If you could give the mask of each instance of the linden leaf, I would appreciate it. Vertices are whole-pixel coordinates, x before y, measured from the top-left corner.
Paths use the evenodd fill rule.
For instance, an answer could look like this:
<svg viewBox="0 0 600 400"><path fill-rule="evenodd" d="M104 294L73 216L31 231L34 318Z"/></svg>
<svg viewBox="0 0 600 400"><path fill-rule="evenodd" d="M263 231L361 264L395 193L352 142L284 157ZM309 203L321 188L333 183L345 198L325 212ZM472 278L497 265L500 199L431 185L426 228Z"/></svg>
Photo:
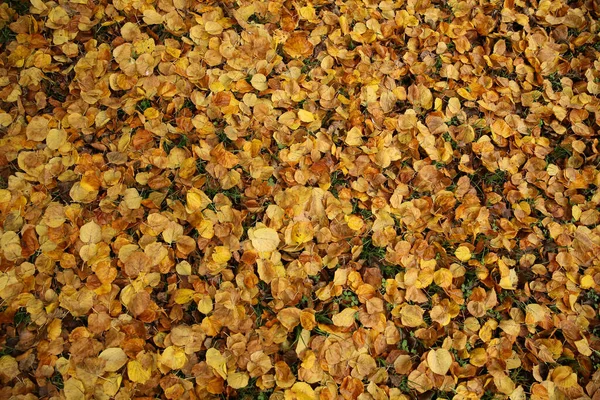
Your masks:
<svg viewBox="0 0 600 400"><path fill-rule="evenodd" d="M144 384L150 379L151 375L151 369L143 367L140 361L136 360L128 361L127 367L127 371L129 379L133 382Z"/></svg>
<svg viewBox="0 0 600 400"><path fill-rule="evenodd" d="M98 357L106 362L104 370L110 372L116 372L127 363L128 358L125 352L120 348L108 348L101 352Z"/></svg>
<svg viewBox="0 0 600 400"><path fill-rule="evenodd" d="M314 122L315 120L315 115L312 113L308 111L302 109L298 111L298 116L300 120L301 121L307 123Z"/></svg>
<svg viewBox="0 0 600 400"><path fill-rule="evenodd" d="M308 39L308 34L305 32L293 32L290 36L286 41L283 48L284 52L288 54L291 58L301 58L310 56L312 54L314 46Z"/></svg>
<svg viewBox="0 0 600 400"><path fill-rule="evenodd" d="M213 21L207 21L204 27L207 33L211 35L220 35L223 31L223 26L217 22Z"/></svg>
<svg viewBox="0 0 600 400"><path fill-rule="evenodd" d="M248 235L251 241L252 245L257 251L264 252L271 252L276 250L280 242L280 238L275 230L271 228L257 228L249 231Z"/></svg>
<svg viewBox="0 0 600 400"><path fill-rule="evenodd" d="M206 361L209 366L220 376L224 379L227 379L227 369L226 365L227 361L225 357L215 348L209 348L206 353Z"/></svg>
<svg viewBox="0 0 600 400"><path fill-rule="evenodd" d="M177 289L174 295L174 301L178 304L186 304L190 302L193 298L196 293L193 289Z"/></svg>
<svg viewBox="0 0 600 400"><path fill-rule="evenodd" d="M400 311L401 321L403 325L410 327L418 327L424 323L423 317L424 311L419 306L415 305L405 305Z"/></svg>
<svg viewBox="0 0 600 400"><path fill-rule="evenodd" d="M251 80L251 85L256 89L260 91L266 90L268 88L267 81L265 75L259 73L254 75L253 76Z"/></svg>
<svg viewBox="0 0 600 400"><path fill-rule="evenodd" d="M314 390L310 385L305 382L297 382L288 390L286 390L285 396L285 400L291 399L302 400L317 400L318 397ZM288 396L288 393L293 396L295 397Z"/></svg>
<svg viewBox="0 0 600 400"><path fill-rule="evenodd" d="M469 248L465 246L460 246L456 249L455 254L455 256L461 261L465 262L471 259L471 252Z"/></svg>
<svg viewBox="0 0 600 400"><path fill-rule="evenodd" d="M176 370L180 369L184 366L187 361L187 357L183 349L177 346L168 346L159 357L159 361L160 361L162 365L166 366L172 370Z"/></svg>
<svg viewBox="0 0 600 400"><path fill-rule="evenodd" d="M0 357L0 377L3 378L2 381L3 383L5 378L8 381L12 380L20 374L19 366L17 362L14 357L8 355L4 355Z"/></svg>
<svg viewBox="0 0 600 400"><path fill-rule="evenodd" d="M82 381L73 377L72 377L64 382L64 389L63 387L64 395L66 400L81 400L86 399L85 388Z"/></svg>
<svg viewBox="0 0 600 400"><path fill-rule="evenodd" d="M160 14L155 10L151 8L144 10L143 15L143 22L149 25L155 25L162 24L164 20L164 16Z"/></svg>
<svg viewBox="0 0 600 400"><path fill-rule="evenodd" d="M573 387L577 384L577 374L575 374L569 366L559 366L553 370L551 374L551 379L559 388L566 389Z"/></svg>
<svg viewBox="0 0 600 400"><path fill-rule="evenodd" d="M229 373L227 376L227 381L228 385L234 389L241 389L247 386L248 386L249 380L249 376L247 373L241 372L235 372L233 373Z"/></svg>
<svg viewBox="0 0 600 400"><path fill-rule="evenodd" d="M427 360L428 365L432 372L441 375L446 375L450 368L452 364L453 360L451 353L445 349L442 348L428 351Z"/></svg>
<svg viewBox="0 0 600 400"><path fill-rule="evenodd" d="M80 229L80 233L79 235L82 242L87 243L99 243L102 239L102 231L100 225L93 221L90 221L82 226Z"/></svg>
<svg viewBox="0 0 600 400"><path fill-rule="evenodd" d="M355 316L357 312L357 308L351 307L353 308L346 308L339 313L334 315L332 318L334 325L340 327L344 327L346 328L352 326L355 322Z"/></svg>
<svg viewBox="0 0 600 400"><path fill-rule="evenodd" d="M45 140L48 134L49 130L49 119L42 116L34 116L27 126L26 131L27 140L31 140L41 142Z"/></svg>

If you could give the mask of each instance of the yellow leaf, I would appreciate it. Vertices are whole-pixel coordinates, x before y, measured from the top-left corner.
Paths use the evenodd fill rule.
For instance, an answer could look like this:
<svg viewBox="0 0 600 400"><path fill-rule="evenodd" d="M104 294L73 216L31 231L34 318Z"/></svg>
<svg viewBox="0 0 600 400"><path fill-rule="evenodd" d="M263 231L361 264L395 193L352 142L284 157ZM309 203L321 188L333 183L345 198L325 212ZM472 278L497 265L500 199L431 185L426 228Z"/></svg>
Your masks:
<svg viewBox="0 0 600 400"><path fill-rule="evenodd" d="M218 22L214 21L207 21L204 27L207 33L211 35L218 35L222 33L223 32L223 28Z"/></svg>
<svg viewBox="0 0 600 400"><path fill-rule="evenodd" d="M228 385L234 389L239 389L243 388L247 386L249 381L249 376L247 373L241 372L236 372L228 374L227 379Z"/></svg>
<svg viewBox="0 0 600 400"><path fill-rule="evenodd" d="M150 368L144 368L139 360L133 360L128 362L127 367L127 371L129 378L132 382L143 384L149 380L151 376L151 372Z"/></svg>
<svg viewBox="0 0 600 400"><path fill-rule="evenodd" d="M260 91L265 90L268 88L266 76L262 74L258 73L254 75L253 75L250 84L256 89Z"/></svg>
<svg viewBox="0 0 600 400"><path fill-rule="evenodd" d="M46 143L48 147L52 150L58 150L62 145L66 143L67 139L67 135L65 131L61 129L51 129L48 133L46 139Z"/></svg>
<svg viewBox="0 0 600 400"><path fill-rule="evenodd" d="M456 91L459 95L467 100L474 100L477 98L471 94L466 88L460 88Z"/></svg>
<svg viewBox="0 0 600 400"><path fill-rule="evenodd" d="M448 104L447 109L450 113L454 115L459 113L461 109L461 105L459 99L455 97L452 97L448 100Z"/></svg>
<svg viewBox="0 0 600 400"><path fill-rule="evenodd" d="M500 270L501 278L499 284L500 287L507 290L515 290L518 283L518 277L516 271L513 269L509 269L506 267L502 268L501 266Z"/></svg>
<svg viewBox="0 0 600 400"><path fill-rule="evenodd" d="M102 238L101 235L102 233L100 225L93 221L91 221L81 226L79 234L81 241L87 244L92 243L96 243L100 242Z"/></svg>
<svg viewBox="0 0 600 400"><path fill-rule="evenodd" d="M578 351L583 355L588 357L592 355L592 352L588 342L586 338L584 336L582 339L574 342L575 346L576 346Z"/></svg>
<svg viewBox="0 0 600 400"><path fill-rule="evenodd" d="M127 362L128 358L125 352L120 348L108 348L100 353L99 358L105 360L105 364L104 371L111 372L115 372L125 365Z"/></svg>
<svg viewBox="0 0 600 400"><path fill-rule="evenodd" d="M509 395L510 400L526 400L527 397L525 393L524 388L520 385Z"/></svg>
<svg viewBox="0 0 600 400"><path fill-rule="evenodd" d="M495 385L499 392L508 395L512 393L515 389L515 384L509 376L501 372L497 372L493 374L493 376Z"/></svg>
<svg viewBox="0 0 600 400"><path fill-rule="evenodd" d="M227 369L226 364L227 360L218 350L214 348L209 348L206 353L206 361L209 366L214 369L215 372L224 379L227 379Z"/></svg>
<svg viewBox="0 0 600 400"><path fill-rule="evenodd" d="M13 356L5 355L0 358L0 378L7 378L9 381L13 379L18 376L20 372L18 363Z"/></svg>
<svg viewBox="0 0 600 400"><path fill-rule="evenodd" d="M537 304L526 304L526 310L525 323L529 324L533 324L544 320L549 314L549 309L541 305Z"/></svg>
<svg viewBox="0 0 600 400"><path fill-rule="evenodd" d="M306 32L302 32L296 31L290 35L285 43L283 48L284 52L293 58L305 58L309 56L313 53L314 46L308 39L308 35Z"/></svg>
<svg viewBox="0 0 600 400"><path fill-rule="evenodd" d="M143 12L143 22L149 25L155 25L162 24L164 19L163 15L159 14L156 10L152 9L148 9Z"/></svg>
<svg viewBox="0 0 600 400"><path fill-rule="evenodd" d="M443 288L451 287L452 283L453 276L450 270L446 268L442 268L434 272L434 283Z"/></svg>
<svg viewBox="0 0 600 400"><path fill-rule="evenodd" d="M453 361L452 356L448 350L441 348L434 350L430 350L427 356L427 362L431 371L437 374L442 375L446 375L446 374L450 368Z"/></svg>
<svg viewBox="0 0 600 400"><path fill-rule="evenodd" d="M82 400L86 398L84 385L80 380L72 377L64 382L64 396L66 400Z"/></svg>
<svg viewBox="0 0 600 400"><path fill-rule="evenodd" d="M577 375L572 371L571 367L567 366L559 366L552 372L551 377L552 381L560 388L565 389L572 387L577 384Z"/></svg>
<svg viewBox="0 0 600 400"><path fill-rule="evenodd" d="M300 221L295 223L292 229L291 236L292 241L296 244L300 244L308 242L313 239L314 234L312 224L308 221Z"/></svg>
<svg viewBox="0 0 600 400"><path fill-rule="evenodd" d="M184 260L176 265L176 272L180 275L184 276L188 276L192 274L192 267L190 263L189 262Z"/></svg>
<svg viewBox="0 0 600 400"><path fill-rule="evenodd" d="M50 120L42 116L34 116L27 126L26 131L26 136L28 140L40 142L45 140L48 133L48 127Z"/></svg>
<svg viewBox="0 0 600 400"><path fill-rule="evenodd" d="M586 290L591 288L594 287L595 283L594 279L593 277L589 275L586 275L582 277L580 281L580 288Z"/></svg>
<svg viewBox="0 0 600 400"><path fill-rule="evenodd" d="M216 246L212 254L212 258L216 263L223 264L228 262L231 258L231 252L228 246Z"/></svg>
<svg viewBox="0 0 600 400"><path fill-rule="evenodd" d="M188 303L192 301L193 297L196 292L192 289L177 289L174 296L174 299L177 304L184 304Z"/></svg>
<svg viewBox="0 0 600 400"><path fill-rule="evenodd" d="M301 121L307 123L313 122L315 121L315 117L314 114L308 111L302 109L298 111L298 116Z"/></svg>
<svg viewBox="0 0 600 400"><path fill-rule="evenodd" d="M125 204L128 209L133 210L140 208L142 200L143 200L136 189L134 188L129 188L125 190L123 198Z"/></svg>
<svg viewBox="0 0 600 400"><path fill-rule="evenodd" d="M355 315L357 311L356 308L346 308L337 314L332 317L332 320L335 326L342 327L349 327L353 325L355 321Z"/></svg>
<svg viewBox="0 0 600 400"><path fill-rule="evenodd" d="M250 230L248 235L254 248L258 251L263 252L268 252L275 251L280 242L279 236L275 230L271 228L257 228L259 229Z"/></svg>
<svg viewBox="0 0 600 400"><path fill-rule="evenodd" d="M345 220L347 223L349 228L355 231L359 231L364 225L364 221L359 217L355 215L345 216Z"/></svg>
<svg viewBox="0 0 600 400"><path fill-rule="evenodd" d="M508 138L512 136L512 130L508 124L502 119L497 119L491 126L491 130L493 134L498 135L504 138Z"/></svg>
<svg viewBox="0 0 600 400"><path fill-rule="evenodd" d="M177 346L170 346L165 349L160 357L160 361L163 365L168 367L173 370L181 369L185 364L187 362L187 358L183 349Z"/></svg>
<svg viewBox="0 0 600 400"><path fill-rule="evenodd" d="M362 137L363 135L361 130L357 127L354 127L348 131L345 141L345 143L349 145L350 146L359 146L363 144Z"/></svg>
<svg viewBox="0 0 600 400"><path fill-rule="evenodd" d="M465 246L460 246L456 249L455 254L455 256L461 261L465 262L471 259L471 252L469 248Z"/></svg>
<svg viewBox="0 0 600 400"><path fill-rule="evenodd" d="M13 119L11 115L7 113L3 112L0 112L0 127L6 127L10 125L12 123Z"/></svg>
<svg viewBox="0 0 600 400"><path fill-rule="evenodd" d="M208 314L212 311L213 307L213 303L211 297L207 294L201 296L201 298L197 305L198 309L198 311L204 314Z"/></svg>
<svg viewBox="0 0 600 400"><path fill-rule="evenodd" d="M277 313L277 318L288 331L292 331L300 322L300 318L301 310L295 307L290 307L283 309Z"/></svg>
<svg viewBox="0 0 600 400"><path fill-rule="evenodd" d="M310 385L304 382L295 382L291 389L286 391L284 396L285 400L317 400L318 396L317 395Z"/></svg>
<svg viewBox="0 0 600 400"><path fill-rule="evenodd" d="M48 326L47 330L49 339L54 340L60 336L62 331L62 320L60 319L54 319Z"/></svg>
<svg viewBox="0 0 600 400"><path fill-rule="evenodd" d="M403 325L410 327L417 327L424 323L423 316L423 310L419 306L415 305L405 305L400 311L401 321Z"/></svg>

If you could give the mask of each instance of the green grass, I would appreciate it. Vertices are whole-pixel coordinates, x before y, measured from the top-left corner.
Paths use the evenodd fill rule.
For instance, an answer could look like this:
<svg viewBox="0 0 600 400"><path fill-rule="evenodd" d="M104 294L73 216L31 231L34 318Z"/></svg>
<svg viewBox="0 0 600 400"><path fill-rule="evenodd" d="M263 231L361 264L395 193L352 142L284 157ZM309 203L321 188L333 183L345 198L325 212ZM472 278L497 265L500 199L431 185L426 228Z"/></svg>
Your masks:
<svg viewBox="0 0 600 400"><path fill-rule="evenodd" d="M239 206L241 203L243 197L242 193L238 187L234 187L226 190L216 187L209 187L204 189L205 194L211 199L219 193L221 193L228 197L234 206Z"/></svg>
<svg viewBox="0 0 600 400"><path fill-rule="evenodd" d="M301 69L301 73L303 74L307 74L313 69L319 66L320 65L320 61L318 59L314 58L308 58L303 60L303 66Z"/></svg>
<svg viewBox="0 0 600 400"><path fill-rule="evenodd" d="M4 356L5 355L11 355L14 351L15 349L11 347L7 346L3 346L0 350L0 357Z"/></svg>
<svg viewBox="0 0 600 400"><path fill-rule="evenodd" d="M494 172L486 171L482 177L481 176L481 181L488 185L493 186L500 186L504 184L507 180L507 176L506 172L498 169ZM474 178L477 179L477 174Z"/></svg>
<svg viewBox="0 0 600 400"><path fill-rule="evenodd" d="M220 130L217 130L216 134L219 140L219 142L223 143L225 146L230 145L233 143L222 129L218 129Z"/></svg>
<svg viewBox="0 0 600 400"><path fill-rule="evenodd" d="M25 324L26 325L30 323L31 322L31 318L29 313L28 313L24 307L20 307L17 311L14 316L14 320L13 320L15 325Z"/></svg>
<svg viewBox="0 0 600 400"><path fill-rule="evenodd" d="M433 67L438 75L440 71L442 66L442 60L440 56L441 55L437 55L436 57L436 61Z"/></svg>
<svg viewBox="0 0 600 400"><path fill-rule="evenodd" d="M378 247L373 244L371 237L366 237L362 239L363 248L359 258L360 259L370 262L381 262L385 257L386 253L386 249L383 247Z"/></svg>
<svg viewBox="0 0 600 400"><path fill-rule="evenodd" d="M264 312L274 313L273 312L268 306L267 306L259 302L258 304L252 306L253 311L256 316L256 326L258 327L262 326L264 321L262 320L262 316Z"/></svg>
<svg viewBox="0 0 600 400"><path fill-rule="evenodd" d="M30 4L29 0L5 0L9 7L13 9L17 14L21 15L25 15L29 13Z"/></svg>
<svg viewBox="0 0 600 400"><path fill-rule="evenodd" d="M410 393L411 391L409 384L408 376L403 376L401 381L398 387L400 390L402 392L406 394Z"/></svg>
<svg viewBox="0 0 600 400"><path fill-rule="evenodd" d="M555 72L547 77L550 82L552 86L553 91L557 92L558 91L562 91L563 87L561 82L560 81L560 80L562 76Z"/></svg>
<svg viewBox="0 0 600 400"><path fill-rule="evenodd" d="M0 46L3 46L15 40L16 34L7 26L6 26L1 29L0 30Z"/></svg>
<svg viewBox="0 0 600 400"><path fill-rule="evenodd" d="M401 267L401 266L389 264L385 264L380 266L380 269L384 278L387 279L394 279L397 274L403 270L405 269Z"/></svg>
<svg viewBox="0 0 600 400"><path fill-rule="evenodd" d="M152 104L150 100L148 99L144 99L137 103L137 105L136 108L139 112L144 113L144 111L152 106Z"/></svg>
<svg viewBox="0 0 600 400"><path fill-rule="evenodd" d="M460 125L460 122L457 116L453 116L446 124L449 126L456 126Z"/></svg>
<svg viewBox="0 0 600 400"><path fill-rule="evenodd" d="M399 349L412 354L416 354L417 350L415 348L411 348L409 345L407 340L405 339L403 339L398 345L398 347Z"/></svg>
<svg viewBox="0 0 600 400"><path fill-rule="evenodd" d="M333 323L333 321L329 318L328 313L327 313L324 311L320 311L315 313L315 318L316 322L321 323L332 325Z"/></svg>
<svg viewBox="0 0 600 400"><path fill-rule="evenodd" d="M233 397L242 400L268 400L270 396L274 389L261 390L256 384L258 378L255 377L250 379L247 386L243 388L237 390L237 396Z"/></svg>
<svg viewBox="0 0 600 400"><path fill-rule="evenodd" d="M373 217L373 213L369 210L366 208L361 208L359 205L359 201L356 199L352 199L351 202L353 207L352 210L352 214L357 214L362 216L363 220L367 220L372 218Z"/></svg>
<svg viewBox="0 0 600 400"><path fill-rule="evenodd" d="M554 148L552 152L546 156L546 162L550 164L555 164L557 161L565 159L571 156L572 152L567 148L560 145L559 145Z"/></svg>
<svg viewBox="0 0 600 400"><path fill-rule="evenodd" d="M318 335L323 336L327 336L331 335L327 332L317 327L315 328L311 331Z"/></svg>
<svg viewBox="0 0 600 400"><path fill-rule="evenodd" d="M358 297L353 291L349 289L345 289L341 295L334 298L334 302L335 302L342 305L346 307L351 307L358 306L360 303L358 299Z"/></svg>
<svg viewBox="0 0 600 400"><path fill-rule="evenodd" d="M449 132L445 132L442 137L445 141L450 143L452 147L453 150L456 150L458 146L457 147L457 142L452 138Z"/></svg>
<svg viewBox="0 0 600 400"><path fill-rule="evenodd" d="M268 20L260 15L259 15L255 13L248 18L248 22L259 24L264 24L268 23Z"/></svg>
<svg viewBox="0 0 600 400"><path fill-rule="evenodd" d="M177 148L184 148L188 146L189 140L188 136L184 134L179 134L179 137L175 140L177 141L170 140L165 138L165 139L163 143L163 148L167 154L170 154L171 150L176 147Z"/></svg>
<svg viewBox="0 0 600 400"><path fill-rule="evenodd" d="M64 388L64 383L62 375L60 373L56 372L51 378L48 378L48 381L53 385L59 390L65 389Z"/></svg>

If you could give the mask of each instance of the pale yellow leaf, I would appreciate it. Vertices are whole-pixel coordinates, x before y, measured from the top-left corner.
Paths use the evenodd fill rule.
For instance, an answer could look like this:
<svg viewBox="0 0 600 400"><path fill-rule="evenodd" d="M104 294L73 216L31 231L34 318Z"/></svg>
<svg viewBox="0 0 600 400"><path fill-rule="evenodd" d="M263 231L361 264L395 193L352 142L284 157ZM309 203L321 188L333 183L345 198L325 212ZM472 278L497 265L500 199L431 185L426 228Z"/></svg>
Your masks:
<svg viewBox="0 0 600 400"><path fill-rule="evenodd" d="M451 353L448 350L441 348L434 350L430 350L427 356L427 362L431 371L437 374L442 375L446 375L446 374L450 368L453 361Z"/></svg>
<svg viewBox="0 0 600 400"><path fill-rule="evenodd" d="M280 238L275 230L271 228L260 228L249 231L249 237L254 248L258 251L264 252L268 252L275 251L280 242Z"/></svg>

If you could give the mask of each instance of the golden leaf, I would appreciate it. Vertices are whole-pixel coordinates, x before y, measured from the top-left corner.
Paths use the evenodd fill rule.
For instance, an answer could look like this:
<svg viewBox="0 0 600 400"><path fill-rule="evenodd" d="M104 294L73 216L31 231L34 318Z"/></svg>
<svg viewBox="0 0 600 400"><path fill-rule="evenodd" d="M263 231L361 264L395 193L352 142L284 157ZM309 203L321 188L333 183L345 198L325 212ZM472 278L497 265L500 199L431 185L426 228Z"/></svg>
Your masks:
<svg viewBox="0 0 600 400"><path fill-rule="evenodd" d="M276 250L280 242L279 237L277 233L273 228L258 228L249 230L248 235L251 241L252 245L257 251L264 252L271 252Z"/></svg>
<svg viewBox="0 0 600 400"><path fill-rule="evenodd" d="M435 373L441 375L446 375L452 365L453 359L451 354L448 350L441 348L429 351L427 357L427 362L430 369Z"/></svg>

